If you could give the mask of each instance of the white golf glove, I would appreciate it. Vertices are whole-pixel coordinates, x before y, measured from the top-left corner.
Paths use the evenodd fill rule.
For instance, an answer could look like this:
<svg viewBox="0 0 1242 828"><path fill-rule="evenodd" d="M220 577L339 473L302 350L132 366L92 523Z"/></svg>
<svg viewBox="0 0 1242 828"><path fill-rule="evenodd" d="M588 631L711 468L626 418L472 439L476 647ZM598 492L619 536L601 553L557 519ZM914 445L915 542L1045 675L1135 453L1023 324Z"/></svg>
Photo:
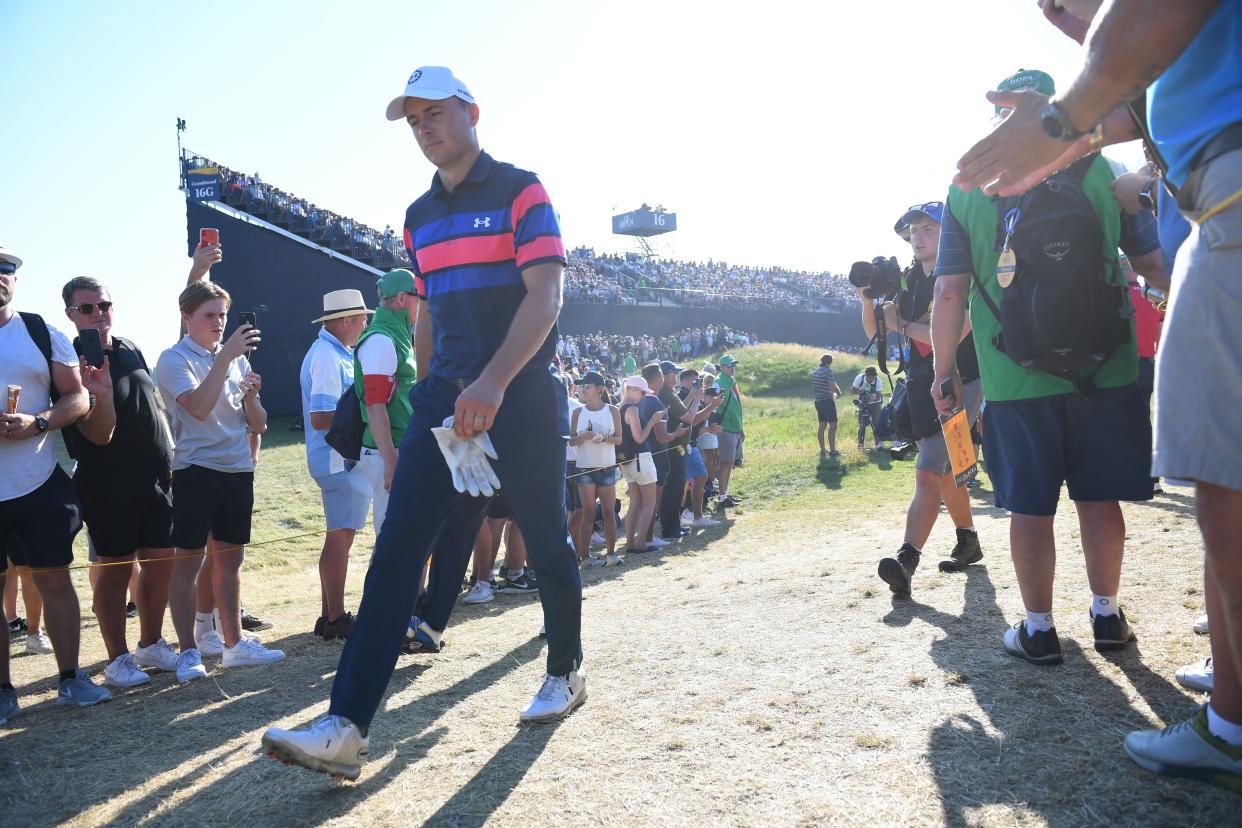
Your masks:
<svg viewBox="0 0 1242 828"><path fill-rule="evenodd" d="M444 420L442 427L431 429L449 468L455 489L462 493L468 493L472 496L492 496L502 487L487 457L499 459L487 432L478 432L471 438L463 439L458 437L453 429L454 419L451 415Z"/></svg>

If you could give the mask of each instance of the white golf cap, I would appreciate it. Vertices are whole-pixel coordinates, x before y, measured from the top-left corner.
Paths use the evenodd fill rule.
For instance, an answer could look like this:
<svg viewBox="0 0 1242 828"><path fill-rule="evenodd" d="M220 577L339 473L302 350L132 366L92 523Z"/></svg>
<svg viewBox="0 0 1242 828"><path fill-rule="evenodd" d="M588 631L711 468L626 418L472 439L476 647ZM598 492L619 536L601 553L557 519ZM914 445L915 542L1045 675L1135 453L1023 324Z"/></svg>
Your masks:
<svg viewBox="0 0 1242 828"><path fill-rule="evenodd" d="M412 97L430 100L441 100L454 96L473 105L476 101L464 83L454 76L451 70L446 67L436 66L424 66L415 70L409 77L404 92L389 103L386 110L386 118L391 121L401 120L405 118L404 105L406 98Z"/></svg>
<svg viewBox="0 0 1242 828"><path fill-rule="evenodd" d="M374 313L374 311L367 309L361 291L354 289L342 289L323 295L323 314L320 318L313 320L312 325L330 320L349 316Z"/></svg>
<svg viewBox="0 0 1242 828"><path fill-rule="evenodd" d="M15 254L10 251L7 247L0 243L0 261L5 261L14 264L17 268L21 267L23 260Z"/></svg>

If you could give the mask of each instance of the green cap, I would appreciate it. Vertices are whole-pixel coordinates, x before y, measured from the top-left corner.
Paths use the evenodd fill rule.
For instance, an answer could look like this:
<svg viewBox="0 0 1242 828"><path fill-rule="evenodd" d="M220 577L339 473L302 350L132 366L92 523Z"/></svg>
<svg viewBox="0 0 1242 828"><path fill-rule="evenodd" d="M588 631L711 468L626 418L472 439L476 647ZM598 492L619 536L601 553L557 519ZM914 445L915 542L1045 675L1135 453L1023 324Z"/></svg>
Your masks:
<svg viewBox="0 0 1242 828"><path fill-rule="evenodd" d="M1016 73L1001 81L996 91L1005 92L1026 89L1032 89L1039 93L1050 97L1055 94L1055 84L1051 76L1041 70L1033 70L1019 69ZM1002 108L998 106L995 112L1000 113Z"/></svg>
<svg viewBox="0 0 1242 828"><path fill-rule="evenodd" d="M726 366L734 366L738 364L738 360L730 354L726 354L719 359L718 364Z"/></svg>
<svg viewBox="0 0 1242 828"><path fill-rule="evenodd" d="M416 293L416 287L413 273L407 269L394 269L383 275L376 284L380 299L390 299L404 292Z"/></svg>

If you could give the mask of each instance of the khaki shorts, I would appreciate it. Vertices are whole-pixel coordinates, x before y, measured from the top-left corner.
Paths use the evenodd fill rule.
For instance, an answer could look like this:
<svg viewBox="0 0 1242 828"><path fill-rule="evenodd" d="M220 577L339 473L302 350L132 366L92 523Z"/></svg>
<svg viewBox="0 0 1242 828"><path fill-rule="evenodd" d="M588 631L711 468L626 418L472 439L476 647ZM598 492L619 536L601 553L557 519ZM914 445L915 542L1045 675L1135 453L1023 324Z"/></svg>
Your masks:
<svg viewBox="0 0 1242 828"><path fill-rule="evenodd" d="M739 449L741 442L741 432L734 432L722 431L718 436L718 458L721 463L732 465L736 460L739 454Z"/></svg>
<svg viewBox="0 0 1242 828"><path fill-rule="evenodd" d="M628 483L639 485L655 484L657 480L657 469L653 458L650 452L641 452L636 460L629 461L621 465L622 478Z"/></svg>
<svg viewBox="0 0 1242 828"><path fill-rule="evenodd" d="M1203 481L1242 491L1242 421L1235 414L1242 409L1242 361L1237 354L1237 327L1242 311L1242 203L1238 201L1200 225L1194 225L1177 255L1168 312L1156 363L1155 437L1153 455L1153 475ZM1242 188L1242 148L1226 154L1193 172L1179 194L1179 209L1192 221Z"/></svg>

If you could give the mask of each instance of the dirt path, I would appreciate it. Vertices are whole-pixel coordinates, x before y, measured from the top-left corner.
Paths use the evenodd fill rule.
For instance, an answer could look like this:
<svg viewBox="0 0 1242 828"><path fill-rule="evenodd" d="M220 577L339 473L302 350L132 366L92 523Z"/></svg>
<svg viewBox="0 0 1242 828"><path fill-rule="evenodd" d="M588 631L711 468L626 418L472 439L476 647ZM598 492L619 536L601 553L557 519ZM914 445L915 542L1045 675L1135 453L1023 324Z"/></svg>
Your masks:
<svg viewBox="0 0 1242 828"><path fill-rule="evenodd" d="M977 522L987 558L966 576L940 576L934 562L952 543L947 518L936 528L912 601L894 602L873 574L877 557L899 544L904 503L862 516L832 506L741 515L723 538L686 541L676 554L632 559L621 571L588 572L584 612L590 701L559 725L518 728L515 713L537 687L542 674L541 616L534 598L503 596L482 608L459 608L443 655L402 658L385 707L372 729L371 760L357 785L344 785L259 757L258 736L269 723L306 723L324 712L339 647L310 638L317 587L314 569L247 582L256 609L277 623L264 640L287 651L288 661L270 668L213 671L209 680L180 688L167 674L94 710L64 710L51 705L50 656L15 658L13 671L28 712L0 731L0 809L5 823L309 824L714 824L1081 824L1093 822L1224 825L1236 817L1236 798L1202 785L1157 778L1126 760L1119 744L1128 730L1178 719L1201 701L1172 683L1173 669L1206 653L1206 640L1190 634L1190 623L1202 609L1199 541L1183 495L1126 510L1132 529L1122 600L1141 637L1138 648L1108 659L1090 649L1089 602L1071 511L1057 523L1062 550L1055 611L1067 659L1063 668L1036 669L1003 655L999 637L1022 610L1008 559L1004 516L986 509ZM85 662L102 659L96 632L84 630ZM362 557L351 572L351 589L360 587Z"/></svg>

